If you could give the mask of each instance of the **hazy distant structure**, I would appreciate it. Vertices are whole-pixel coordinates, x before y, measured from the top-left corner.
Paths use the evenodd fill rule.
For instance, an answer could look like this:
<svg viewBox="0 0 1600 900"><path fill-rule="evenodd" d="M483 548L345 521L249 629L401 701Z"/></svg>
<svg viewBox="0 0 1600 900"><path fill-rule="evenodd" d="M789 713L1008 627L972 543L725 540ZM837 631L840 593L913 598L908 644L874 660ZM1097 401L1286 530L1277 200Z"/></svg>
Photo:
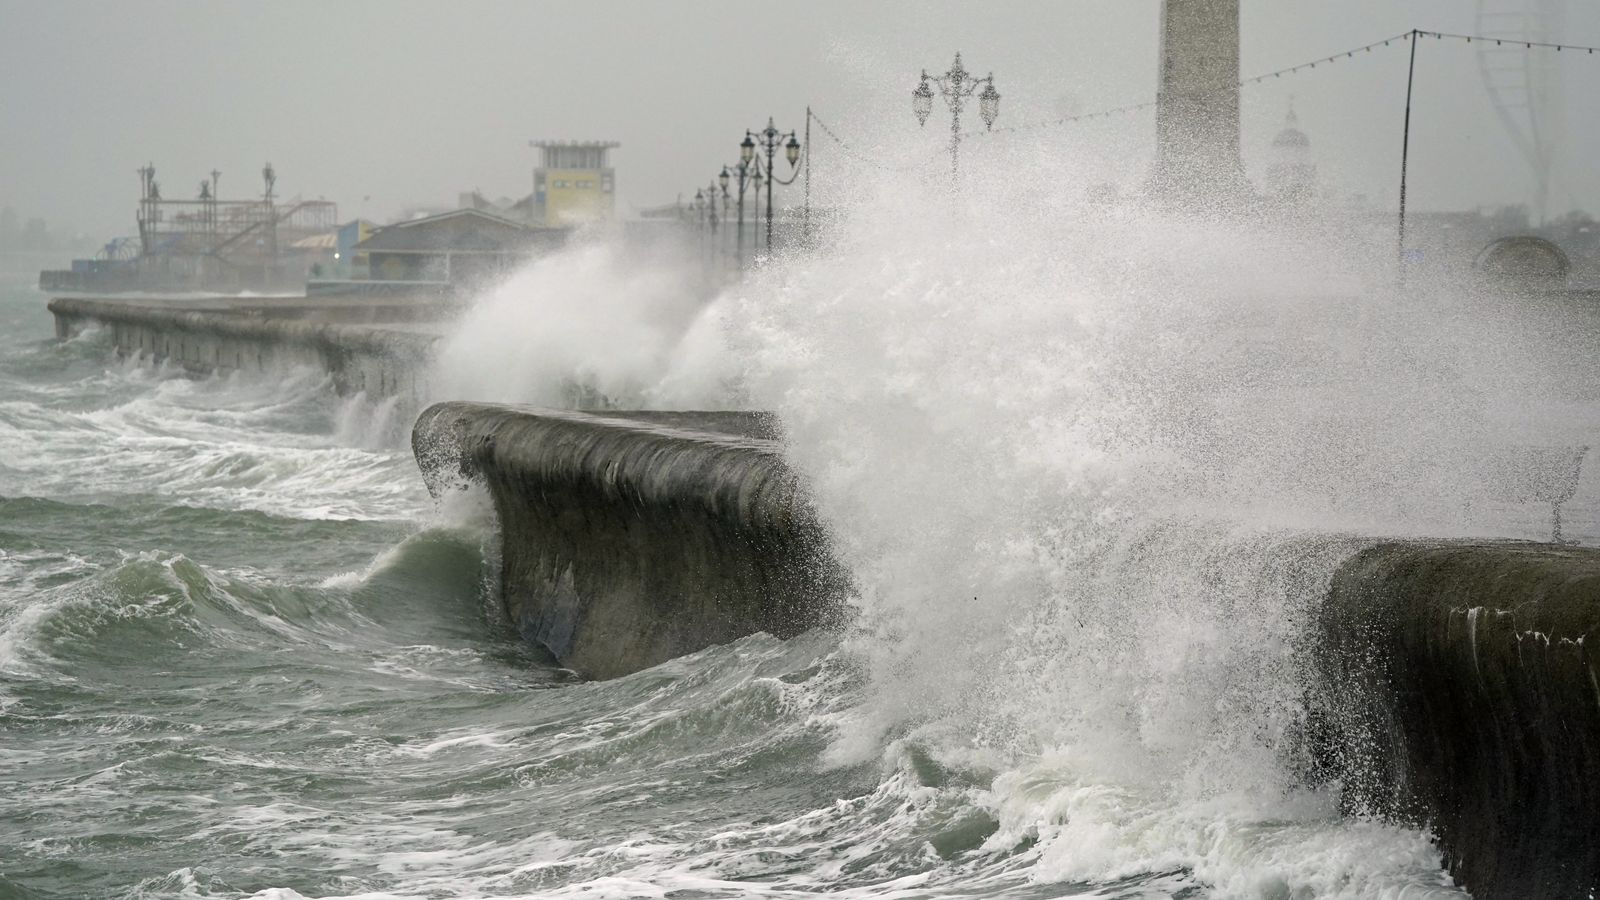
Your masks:
<svg viewBox="0 0 1600 900"><path fill-rule="evenodd" d="M609 151L621 145L613 141L531 141L530 145L542 151L541 165L534 170L533 224L555 227L574 226L613 219L615 214L615 174L609 163Z"/></svg>
<svg viewBox="0 0 1600 900"><path fill-rule="evenodd" d="M1571 267L1567 254L1555 243L1537 236L1522 235L1502 238L1491 243L1480 252L1474 262L1474 269L1484 277L1508 287L1537 290L1558 290L1566 286Z"/></svg>
<svg viewBox="0 0 1600 900"><path fill-rule="evenodd" d="M1267 193L1271 199L1281 204L1296 205L1310 201L1316 194L1316 168L1309 137L1299 126L1299 120L1291 102L1284 125L1272 142L1272 159L1267 172Z"/></svg>
<svg viewBox="0 0 1600 900"><path fill-rule="evenodd" d="M474 284L505 276L534 256L557 247L566 234L561 229L529 228L524 223L478 209L466 208L406 221L375 230L354 247L355 252L367 255L370 280L422 284Z"/></svg>
<svg viewBox="0 0 1600 900"><path fill-rule="evenodd" d="M1554 156L1564 134L1564 101L1560 60L1556 53L1529 51L1524 42L1558 41L1563 31L1564 11L1562 0L1478 0L1476 33L1502 41L1477 41L1479 70L1498 117L1529 166L1533 183L1531 206L1534 222L1541 225L1547 220Z"/></svg>
<svg viewBox="0 0 1600 900"><path fill-rule="evenodd" d="M1157 149L1150 187L1158 195L1179 203L1212 205L1248 194L1240 152L1240 115L1239 62L1240 55L1239 0L1164 0L1161 15L1161 35L1156 123Z"/></svg>
<svg viewBox="0 0 1600 900"><path fill-rule="evenodd" d="M286 266L293 272L300 261L284 258L280 250L305 239L330 234L338 225L336 205L330 201L294 199L283 205L276 199L276 169L269 163L263 166L261 199L223 201L217 187L221 172L213 171L195 201L163 198L153 163L140 168L141 196L136 216L139 233L141 269L147 272L160 271L171 278L203 284L232 284L245 277L247 283L281 280L277 272Z"/></svg>

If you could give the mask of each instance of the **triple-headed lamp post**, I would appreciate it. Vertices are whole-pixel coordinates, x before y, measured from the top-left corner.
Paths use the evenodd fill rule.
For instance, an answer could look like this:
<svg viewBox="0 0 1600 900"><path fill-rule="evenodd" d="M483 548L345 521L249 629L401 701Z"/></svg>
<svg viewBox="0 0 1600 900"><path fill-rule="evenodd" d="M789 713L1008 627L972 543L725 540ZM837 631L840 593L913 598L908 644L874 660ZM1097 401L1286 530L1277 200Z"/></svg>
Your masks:
<svg viewBox="0 0 1600 900"><path fill-rule="evenodd" d="M773 120L770 116L768 126L759 132L748 131L740 146L740 191L739 198L740 232L742 240L744 174L753 167L758 192L764 176L767 191L766 228L766 248L770 254L772 246L773 214L772 191L774 182L786 185L793 183L799 172L793 172L789 180L781 181L775 177L774 161L779 145L783 147L786 159L793 170L798 163L802 149L795 132L782 133L775 128ZM765 169L757 157L758 145L765 152Z"/></svg>
<svg viewBox="0 0 1600 900"><path fill-rule="evenodd" d="M998 115L1000 95L994 86L992 73L983 78L975 78L965 70L958 51L952 68L945 73L931 76L924 70L918 85L913 92L913 110L921 126L925 124L932 111L933 99L933 84L937 86L952 114L951 152L953 185L959 186L959 148L961 137L960 116L967 99L976 94L979 102L979 111L987 129L991 129Z"/></svg>

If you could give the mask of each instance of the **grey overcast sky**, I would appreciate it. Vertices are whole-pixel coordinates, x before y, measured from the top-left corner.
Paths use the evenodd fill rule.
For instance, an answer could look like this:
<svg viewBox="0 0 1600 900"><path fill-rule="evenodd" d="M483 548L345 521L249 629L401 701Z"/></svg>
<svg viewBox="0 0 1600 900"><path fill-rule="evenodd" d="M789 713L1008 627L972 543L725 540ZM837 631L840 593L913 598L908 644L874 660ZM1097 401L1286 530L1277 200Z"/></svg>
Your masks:
<svg viewBox="0 0 1600 900"><path fill-rule="evenodd" d="M466 189L519 198L530 190L533 138L606 138L623 142L615 158L623 209L669 201L705 182L735 156L742 133L774 116L783 128L801 127L807 103L839 130L870 146L873 131L915 128L908 97L920 68L945 68L958 48L972 69L995 72L1004 97L1002 125L1151 99L1155 84L1159 0L994 0L984 3L817 0L813 2L396 0L136 0L0 0L0 204L102 237L131 232L139 164L154 161L168 197L188 196L214 166L228 198L256 191L263 161L277 166L280 194L336 199L343 215L386 219L413 205L446 205ZM1391 202L1406 62L1401 48L1246 91L1245 144L1253 160L1280 126L1291 94L1327 177L1375 202ZM1471 47L1441 43L1420 47L1414 153L1417 204L1443 208L1527 200L1527 169L1492 112ZM1477 27L1479 0L1242 0L1244 74L1279 68L1416 27L1466 33ZM1565 96L1541 101L1541 114L1566 129L1552 208L1600 210L1600 177L1592 165L1600 124L1593 85L1600 82L1600 55L1568 54L1559 62ZM1487 6L1540 5L1563 42L1600 45L1600 4L1589 0L1482 0Z"/></svg>

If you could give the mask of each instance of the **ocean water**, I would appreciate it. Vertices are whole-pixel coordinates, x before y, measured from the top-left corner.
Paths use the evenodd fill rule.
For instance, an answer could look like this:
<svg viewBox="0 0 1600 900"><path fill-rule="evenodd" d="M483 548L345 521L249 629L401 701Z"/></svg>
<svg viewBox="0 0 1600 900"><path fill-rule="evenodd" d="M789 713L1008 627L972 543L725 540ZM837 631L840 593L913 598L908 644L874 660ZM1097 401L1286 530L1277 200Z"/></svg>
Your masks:
<svg viewBox="0 0 1600 900"><path fill-rule="evenodd" d="M1385 534L1540 536L1543 510L1472 493L1436 470L1438 453L1475 445L1490 429L1525 438L1530 419L1584 432L1592 397L1555 397L1535 411L1496 392L1544 377L1505 341L1493 367L1460 362L1480 325L1414 342L1383 313L1355 313L1354 344L1316 339L1323 319L1250 302L1174 304L1171 292L1227 298L1259 259L1194 252L1194 266L1148 271L1127 262L1150 245L1210 247L1204 237L1095 222L1098 237L970 211L984 242L930 228L885 196L886 218L857 224L853 249L766 267L698 312L652 326L648 353L607 376L643 396L701 405L753 401L777 410L860 591L853 628L780 642L760 634L604 684L579 681L520 643L494 604L494 523L475 493L431 503L407 451L366 435L364 400L336 398L320 372L286 371L269 378L199 378L114 357L95 333L58 343L33 280L44 260L8 256L0 289L0 898L618 897L1423 898L1459 896L1424 832L1336 813L1337 794L1296 777L1304 624L1339 560ZM537 302L578 307L548 263L499 288L460 333L504 335L507 355L543 334ZM471 358L458 340L437 379L459 396L536 397L543 369ZM1572 518L1579 538L1596 540L1593 480L1586 480ZM616 277L601 250L578 249L594 279ZM648 283L649 303L677 303L671 288ZM1048 247L1094 247L1094 266ZM919 240L931 249L914 259L892 251Z"/></svg>

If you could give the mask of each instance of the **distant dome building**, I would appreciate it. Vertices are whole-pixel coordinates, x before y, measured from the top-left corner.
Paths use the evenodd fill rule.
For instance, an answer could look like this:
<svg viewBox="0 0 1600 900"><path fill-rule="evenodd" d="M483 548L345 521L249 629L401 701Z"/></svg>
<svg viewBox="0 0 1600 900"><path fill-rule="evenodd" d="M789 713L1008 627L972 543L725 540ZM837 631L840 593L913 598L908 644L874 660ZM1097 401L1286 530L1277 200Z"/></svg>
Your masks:
<svg viewBox="0 0 1600 900"><path fill-rule="evenodd" d="M1316 167L1312 156L1310 139L1299 127L1298 118L1291 103L1284 127L1272 141L1272 158L1267 175L1268 194L1272 199L1289 204L1300 204L1312 199L1316 192Z"/></svg>
<svg viewBox="0 0 1600 900"><path fill-rule="evenodd" d="M1567 254L1556 243L1540 237L1523 235L1501 238L1492 242L1480 252L1474 262L1474 269L1488 281L1502 287L1535 290L1559 290L1566 285L1571 267Z"/></svg>

